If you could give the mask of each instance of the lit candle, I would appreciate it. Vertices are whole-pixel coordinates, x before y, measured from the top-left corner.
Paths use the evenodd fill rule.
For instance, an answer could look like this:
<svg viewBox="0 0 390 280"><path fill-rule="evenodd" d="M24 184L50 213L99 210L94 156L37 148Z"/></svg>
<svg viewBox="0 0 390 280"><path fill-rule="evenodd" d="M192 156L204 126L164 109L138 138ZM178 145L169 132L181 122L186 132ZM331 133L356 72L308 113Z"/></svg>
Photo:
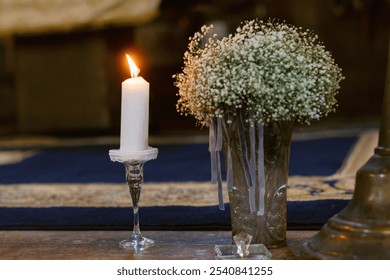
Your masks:
<svg viewBox="0 0 390 280"><path fill-rule="evenodd" d="M122 82L121 113L120 151L142 151L148 149L148 127L149 105L149 83L142 78L138 76L140 71L131 58L126 54L130 69L131 78L128 79Z"/></svg>

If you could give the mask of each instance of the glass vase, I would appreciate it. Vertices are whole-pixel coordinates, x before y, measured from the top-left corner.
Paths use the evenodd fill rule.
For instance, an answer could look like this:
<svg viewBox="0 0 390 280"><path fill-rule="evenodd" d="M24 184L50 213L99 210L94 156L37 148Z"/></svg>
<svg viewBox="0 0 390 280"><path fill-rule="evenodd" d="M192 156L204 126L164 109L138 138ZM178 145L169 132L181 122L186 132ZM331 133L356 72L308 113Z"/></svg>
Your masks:
<svg viewBox="0 0 390 280"><path fill-rule="evenodd" d="M262 137L257 137L250 139L249 125L238 121L234 120L228 124L226 122L223 127L223 151L225 160L230 157L230 167L232 174L232 187L228 190L230 205L232 232L233 236L243 233L248 234L252 236L252 244L263 244L269 248L281 247L286 245L286 232L287 224L286 220L287 200L287 186L290 149L293 127L293 122L273 122L262 127ZM263 161L257 159L255 163L256 173L264 175L256 177L254 190L250 191L250 186L248 162L255 158L259 158L259 142L262 141L262 154L260 157ZM250 205L250 200L253 195L256 208L263 208L262 212L254 211ZM259 188L260 180L264 180L262 193L259 197L260 187ZM251 145L255 145L255 149L247 148ZM258 173L260 167L264 173ZM263 195L263 199L260 199L261 195ZM264 206L259 206L262 202Z"/></svg>

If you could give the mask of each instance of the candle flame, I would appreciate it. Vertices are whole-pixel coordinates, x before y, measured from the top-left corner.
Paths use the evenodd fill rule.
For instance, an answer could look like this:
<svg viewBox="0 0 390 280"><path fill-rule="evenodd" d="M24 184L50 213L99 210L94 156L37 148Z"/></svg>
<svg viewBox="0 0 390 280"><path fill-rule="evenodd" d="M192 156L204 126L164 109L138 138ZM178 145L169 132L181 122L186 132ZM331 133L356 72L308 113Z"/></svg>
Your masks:
<svg viewBox="0 0 390 280"><path fill-rule="evenodd" d="M131 77L134 78L134 77L138 77L138 75L140 71L140 70L136 65L129 55L126 54L127 60L129 65Z"/></svg>

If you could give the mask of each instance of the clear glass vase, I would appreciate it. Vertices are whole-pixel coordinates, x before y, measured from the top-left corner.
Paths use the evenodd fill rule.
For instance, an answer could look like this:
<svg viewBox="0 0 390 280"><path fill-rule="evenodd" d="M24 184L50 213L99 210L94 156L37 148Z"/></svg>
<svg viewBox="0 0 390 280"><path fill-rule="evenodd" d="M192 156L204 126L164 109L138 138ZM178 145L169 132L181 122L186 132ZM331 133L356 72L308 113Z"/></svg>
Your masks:
<svg viewBox="0 0 390 280"><path fill-rule="evenodd" d="M234 119L232 123L223 125L223 151L226 162L229 151L231 160L232 181L233 185L228 191L230 204L232 231L233 236L237 235L243 232L252 236L252 244L263 244L269 248L281 247L286 245L286 232L287 224L286 220L287 200L287 186L290 149L293 127L293 122L276 122L266 125L262 128L263 154L261 158L263 162L256 160L255 168L258 175L259 167L263 169L265 180L263 191L263 198L260 203L259 192L260 176L257 177L254 190L250 192L250 183L248 179L250 176L247 164L253 157L258 158L259 154L259 142L261 138L256 136L255 141L255 150L248 148L253 138L250 140L249 125L246 125ZM263 203L264 212L251 210L250 201L250 197L253 193L256 207Z"/></svg>

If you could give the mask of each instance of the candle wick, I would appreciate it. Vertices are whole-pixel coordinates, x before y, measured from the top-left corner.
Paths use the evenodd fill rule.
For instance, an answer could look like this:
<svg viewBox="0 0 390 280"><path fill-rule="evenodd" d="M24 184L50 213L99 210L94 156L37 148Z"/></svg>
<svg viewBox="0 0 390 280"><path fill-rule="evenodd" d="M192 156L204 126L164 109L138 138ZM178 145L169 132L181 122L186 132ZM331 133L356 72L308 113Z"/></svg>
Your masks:
<svg viewBox="0 0 390 280"><path fill-rule="evenodd" d="M130 68L130 73L132 78L138 77L140 70L141 69L135 68L137 69Z"/></svg>

